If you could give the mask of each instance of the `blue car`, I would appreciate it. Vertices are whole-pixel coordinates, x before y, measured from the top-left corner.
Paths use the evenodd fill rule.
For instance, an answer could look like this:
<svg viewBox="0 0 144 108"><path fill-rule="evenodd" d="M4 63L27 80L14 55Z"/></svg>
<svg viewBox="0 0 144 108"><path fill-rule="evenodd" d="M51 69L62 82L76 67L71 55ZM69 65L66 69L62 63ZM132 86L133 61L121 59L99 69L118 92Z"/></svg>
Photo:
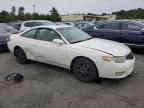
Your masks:
<svg viewBox="0 0 144 108"><path fill-rule="evenodd" d="M106 39L115 41L126 44L127 45L131 47L138 48L144 48L144 24L140 22L136 21L122 21L118 20L120 21L113 21L105 22L101 24L92 26L87 28L81 29L86 32L92 36L98 38Z"/></svg>
<svg viewBox="0 0 144 108"><path fill-rule="evenodd" d="M7 44L8 38L9 40L10 33L9 33L4 29L0 27L0 51L8 50Z"/></svg>
<svg viewBox="0 0 144 108"><path fill-rule="evenodd" d="M80 23L76 23L74 26L79 29L82 29L87 28L93 25L95 25L91 22L78 22Z"/></svg>

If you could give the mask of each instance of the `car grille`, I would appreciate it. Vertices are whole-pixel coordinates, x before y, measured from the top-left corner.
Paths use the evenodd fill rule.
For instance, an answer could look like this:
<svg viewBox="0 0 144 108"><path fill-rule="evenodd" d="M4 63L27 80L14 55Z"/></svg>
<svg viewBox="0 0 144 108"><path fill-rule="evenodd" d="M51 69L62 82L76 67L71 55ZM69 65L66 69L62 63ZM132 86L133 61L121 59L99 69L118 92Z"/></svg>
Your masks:
<svg viewBox="0 0 144 108"><path fill-rule="evenodd" d="M130 60L134 58L134 55L132 51L131 53L129 53L126 57L126 59Z"/></svg>

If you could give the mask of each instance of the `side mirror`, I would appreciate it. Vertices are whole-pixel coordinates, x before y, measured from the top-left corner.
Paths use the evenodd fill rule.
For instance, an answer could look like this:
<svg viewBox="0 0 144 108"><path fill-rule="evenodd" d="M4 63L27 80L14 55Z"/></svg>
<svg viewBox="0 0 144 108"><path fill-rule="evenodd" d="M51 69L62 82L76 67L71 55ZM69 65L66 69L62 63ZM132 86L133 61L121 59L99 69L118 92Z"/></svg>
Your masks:
<svg viewBox="0 0 144 108"><path fill-rule="evenodd" d="M54 38L53 43L62 45L63 43L64 45L64 41L60 39L55 39Z"/></svg>

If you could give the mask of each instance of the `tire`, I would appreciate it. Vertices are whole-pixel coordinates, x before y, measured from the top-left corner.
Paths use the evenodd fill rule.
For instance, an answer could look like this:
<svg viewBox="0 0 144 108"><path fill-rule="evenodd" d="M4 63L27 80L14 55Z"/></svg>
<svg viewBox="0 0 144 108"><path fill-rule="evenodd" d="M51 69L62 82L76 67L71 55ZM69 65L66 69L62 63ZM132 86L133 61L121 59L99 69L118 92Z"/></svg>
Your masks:
<svg viewBox="0 0 144 108"><path fill-rule="evenodd" d="M16 50L15 48L15 55L18 62L18 63L23 64L27 64L29 60L27 59L26 55L22 49L21 48L17 48Z"/></svg>
<svg viewBox="0 0 144 108"><path fill-rule="evenodd" d="M98 77L98 72L95 65L94 66L93 62L86 58L80 58L76 60L73 65L73 72L76 78L81 81L84 82L88 83L91 82L95 81Z"/></svg>

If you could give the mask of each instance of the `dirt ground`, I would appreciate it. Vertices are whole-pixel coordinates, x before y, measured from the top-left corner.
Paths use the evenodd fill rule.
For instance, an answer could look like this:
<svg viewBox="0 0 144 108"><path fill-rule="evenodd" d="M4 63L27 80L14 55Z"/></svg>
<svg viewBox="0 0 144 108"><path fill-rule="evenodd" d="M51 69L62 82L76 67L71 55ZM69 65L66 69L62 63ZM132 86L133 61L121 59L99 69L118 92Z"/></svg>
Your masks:
<svg viewBox="0 0 144 108"><path fill-rule="evenodd" d="M102 79L103 84L91 83L87 84L79 81L67 70L57 67L46 64L39 63L37 62L33 62L27 65L18 64L14 56L8 52L1 52L0 55L0 108L144 108L144 54L136 54L136 65L133 73L129 77L120 80ZM23 74L25 77L22 83L16 83L13 81L4 81L4 77L10 73L16 73L14 72Z"/></svg>

